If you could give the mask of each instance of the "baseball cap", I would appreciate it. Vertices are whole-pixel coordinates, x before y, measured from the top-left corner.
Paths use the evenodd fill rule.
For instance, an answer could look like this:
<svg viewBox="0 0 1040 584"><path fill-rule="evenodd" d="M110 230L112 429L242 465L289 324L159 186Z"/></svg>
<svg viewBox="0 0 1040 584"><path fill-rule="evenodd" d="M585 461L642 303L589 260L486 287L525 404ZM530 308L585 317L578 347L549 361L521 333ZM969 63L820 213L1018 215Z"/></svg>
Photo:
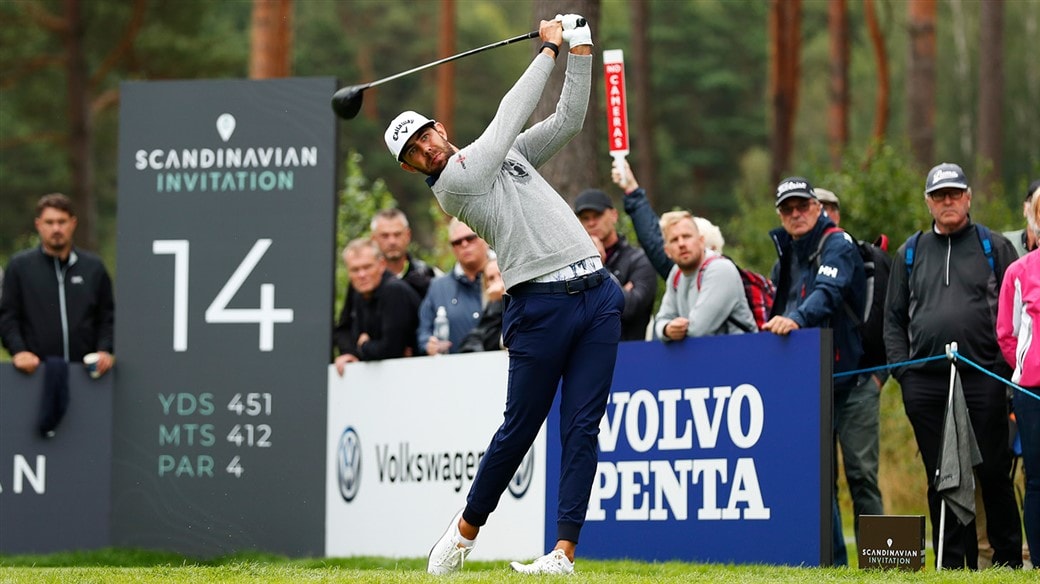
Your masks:
<svg viewBox="0 0 1040 584"><path fill-rule="evenodd" d="M399 161L401 152L408 140L419 131L434 124L435 121L427 118L421 114L410 110L401 113L391 121L385 132L385 141L392 155Z"/></svg>
<svg viewBox="0 0 1040 584"><path fill-rule="evenodd" d="M925 189L925 194L944 188L950 188L967 189L968 185L966 177L960 166L950 163L941 163L930 170L927 177Z"/></svg>
<svg viewBox="0 0 1040 584"><path fill-rule="evenodd" d="M574 210L577 215L586 210L593 210L601 213L610 208L614 208L613 204L609 196L603 191L596 189L586 189L579 194L574 203Z"/></svg>
<svg viewBox="0 0 1040 584"><path fill-rule="evenodd" d="M816 198L813 187L806 178L800 177L790 177L781 181L777 188L776 195L776 206L779 207L782 202L792 197L797 197L809 199Z"/></svg>
<svg viewBox="0 0 1040 584"><path fill-rule="evenodd" d="M819 200L823 203L832 204L840 209L840 202L837 196L832 191L817 187L814 189L814 193Z"/></svg>

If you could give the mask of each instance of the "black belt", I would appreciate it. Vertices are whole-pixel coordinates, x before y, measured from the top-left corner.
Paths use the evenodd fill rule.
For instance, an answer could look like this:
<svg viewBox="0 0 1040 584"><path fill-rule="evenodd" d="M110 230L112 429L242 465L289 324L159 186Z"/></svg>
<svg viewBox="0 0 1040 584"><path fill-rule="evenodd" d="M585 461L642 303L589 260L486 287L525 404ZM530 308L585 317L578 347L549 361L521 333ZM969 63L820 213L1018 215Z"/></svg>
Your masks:
<svg viewBox="0 0 1040 584"><path fill-rule="evenodd" d="M542 282L525 282L515 285L508 290L508 294L512 295L519 294L576 294L594 288L610 277L608 272L603 268L595 272L564 281Z"/></svg>

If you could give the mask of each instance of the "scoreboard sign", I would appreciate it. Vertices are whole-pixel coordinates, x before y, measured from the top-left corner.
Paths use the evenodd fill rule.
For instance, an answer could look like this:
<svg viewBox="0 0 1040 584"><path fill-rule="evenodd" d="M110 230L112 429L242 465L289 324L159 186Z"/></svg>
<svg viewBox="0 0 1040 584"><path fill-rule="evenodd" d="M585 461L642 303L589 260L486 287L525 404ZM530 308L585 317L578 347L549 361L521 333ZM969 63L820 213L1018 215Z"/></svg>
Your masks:
<svg viewBox="0 0 1040 584"><path fill-rule="evenodd" d="M324 450L326 370L330 354L334 265L336 123L327 101L337 87L333 78L123 83L121 90L119 149L117 338L118 370L114 416L113 541L116 545L170 549L202 557L252 549L296 555L320 555L324 550Z"/></svg>

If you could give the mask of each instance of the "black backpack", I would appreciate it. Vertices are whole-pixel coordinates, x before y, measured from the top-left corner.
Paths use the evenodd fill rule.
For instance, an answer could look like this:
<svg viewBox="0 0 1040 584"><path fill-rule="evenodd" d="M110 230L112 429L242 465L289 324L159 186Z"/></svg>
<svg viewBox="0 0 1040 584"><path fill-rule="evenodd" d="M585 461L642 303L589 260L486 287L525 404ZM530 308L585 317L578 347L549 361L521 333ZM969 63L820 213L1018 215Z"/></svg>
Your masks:
<svg viewBox="0 0 1040 584"><path fill-rule="evenodd" d="M865 354L884 355L883 327L887 290L892 261L886 252L888 237L882 233L873 243L855 239L857 249L863 261L866 279L866 299L863 313L857 315L846 302L844 307L860 331ZM839 228L834 227L826 229L811 260L812 264L818 269L819 257L827 237L833 233L844 232Z"/></svg>

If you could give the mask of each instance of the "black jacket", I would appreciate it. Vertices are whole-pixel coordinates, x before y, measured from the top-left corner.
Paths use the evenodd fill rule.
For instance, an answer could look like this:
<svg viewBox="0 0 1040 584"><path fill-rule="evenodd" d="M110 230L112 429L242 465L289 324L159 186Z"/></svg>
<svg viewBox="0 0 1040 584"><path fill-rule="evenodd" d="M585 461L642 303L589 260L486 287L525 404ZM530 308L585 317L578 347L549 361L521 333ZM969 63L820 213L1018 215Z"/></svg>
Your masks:
<svg viewBox="0 0 1040 584"><path fill-rule="evenodd" d="M483 310L476 326L468 332L460 346L459 353L502 350L502 326L504 310L504 303L501 299L497 301L489 301Z"/></svg>
<svg viewBox="0 0 1040 584"><path fill-rule="evenodd" d="M999 290L1005 270L1018 257L1013 245L999 233L991 232L994 266L990 268L974 224L970 220L967 226L950 235L938 234L932 229L921 233L916 245L912 267L908 276L905 260L906 242L899 248L891 272L887 296L885 326L885 343L889 364L944 354L946 343L958 342L958 352L995 373L1009 376L1011 370L1002 357L996 339L995 327ZM913 365L913 369L931 372L947 372L950 365L944 359ZM901 367L892 372L898 379L906 369Z"/></svg>
<svg viewBox="0 0 1040 584"><path fill-rule="evenodd" d="M421 301L413 288L385 270L380 284L367 300L351 289L347 296L337 325L334 332L334 341L341 354L353 354L363 361L403 357L410 348L412 355L417 355L417 342L415 332L418 326L418 308ZM356 342L362 333L367 333L371 339L359 349Z"/></svg>
<svg viewBox="0 0 1040 584"><path fill-rule="evenodd" d="M27 350L42 358L50 356L62 357L69 361L80 361L85 354L98 351L114 352L114 306L112 282L101 260L94 254L73 248L66 263L44 253L42 247L21 251L12 258L5 271L2 296L0 300L0 338L11 355ZM62 293L65 307L63 320Z"/></svg>
<svg viewBox="0 0 1040 584"><path fill-rule="evenodd" d="M617 279L621 285L625 300L624 309L621 317L622 327L621 340L645 340L648 325L656 296L657 286L657 277L653 266L643 250L629 245L623 235L618 234L619 239L617 243L608 253L605 266ZM625 290L624 285L630 282L634 283L631 290Z"/></svg>
<svg viewBox="0 0 1040 584"><path fill-rule="evenodd" d="M408 283L417 293L420 299L424 298L427 292L431 282L437 275L436 271L430 266L422 260L413 256L409 253L407 257L408 266L404 274L401 278L404 282Z"/></svg>

